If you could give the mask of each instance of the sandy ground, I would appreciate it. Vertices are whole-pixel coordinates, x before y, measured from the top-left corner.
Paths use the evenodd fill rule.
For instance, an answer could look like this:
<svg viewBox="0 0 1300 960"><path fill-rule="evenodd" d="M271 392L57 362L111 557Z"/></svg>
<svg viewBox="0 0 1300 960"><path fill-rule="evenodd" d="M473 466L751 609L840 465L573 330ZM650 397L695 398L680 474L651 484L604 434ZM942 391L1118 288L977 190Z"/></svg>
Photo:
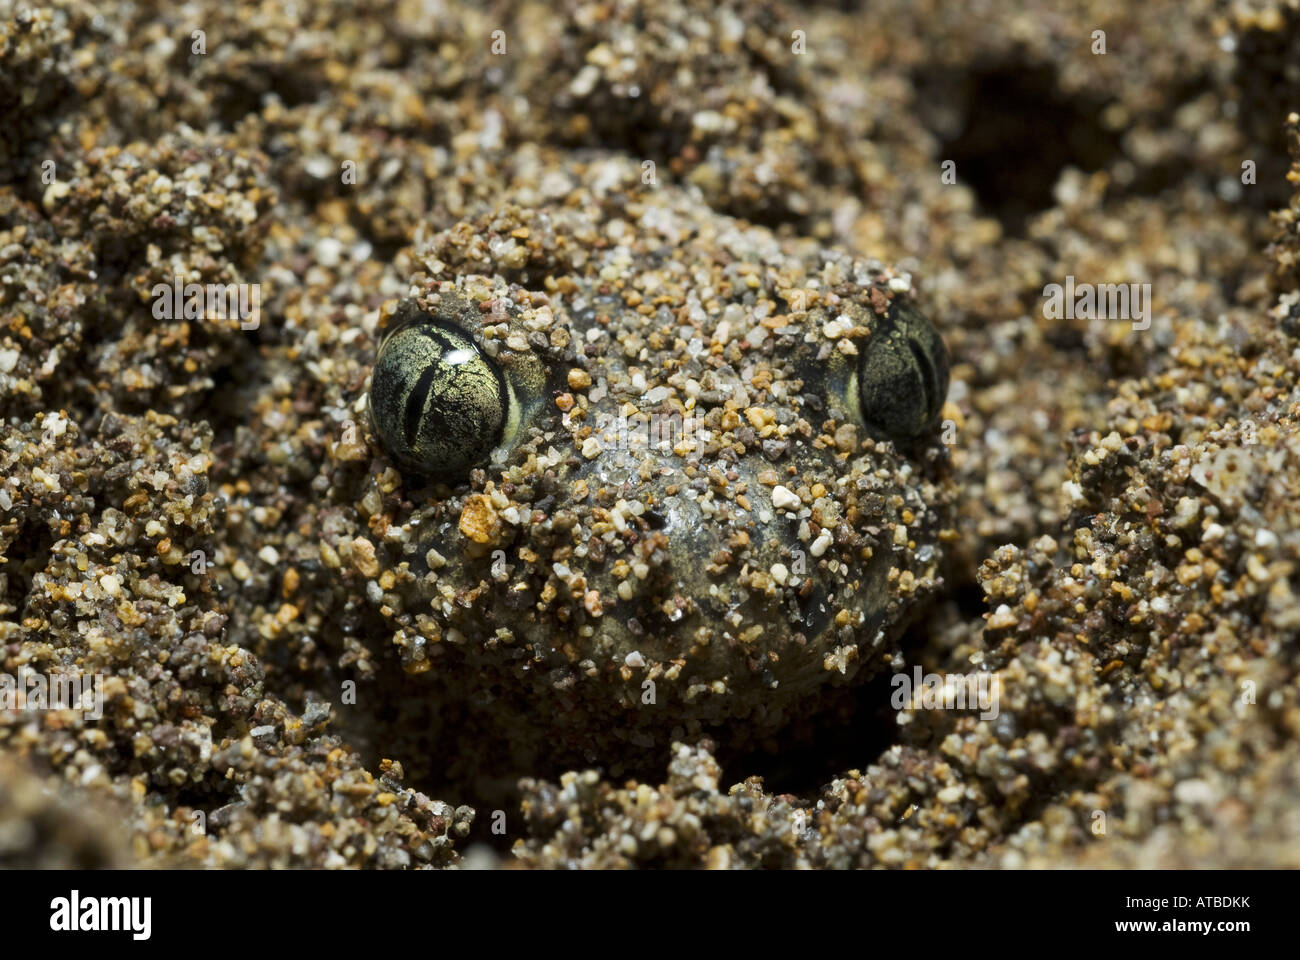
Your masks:
<svg viewBox="0 0 1300 960"><path fill-rule="evenodd" d="M859 10L734 2L399 3L0 5L0 673L102 677L102 717L71 710L0 710L0 862L6 865L944 867L1300 866L1300 687L1298 683L1300 264L1300 117L1300 12L1279 3L876 3ZM458 583L476 546L454 538L441 555L458 629L410 614L406 535L454 501L405 485L365 420L366 383L392 303L450 281L485 304L523 289L568 325L593 282L650 331L657 308L689 319L692 303L716 322L706 289L746 284L751 261L759 294L788 287L826 252L869 260L911 289L944 337L952 361L942 482L931 488L939 563L881 660L852 687L801 702L797 725L745 738L744 723L666 724L632 756L591 711L574 717L539 700L501 719L512 679L483 673L499 638L480 630L490 596ZM889 675L923 671L997 676L999 713L890 707ZM153 289L175 279L260 285L260 321L157 315ZM1069 284L1150 284L1147 318L1055 314L1044 288ZM664 244L683 249L690 279L665 283ZM480 475L459 494L505 512ZM591 384L578 375L557 405L589 402ZM536 349L575 351L552 331Z"/></svg>

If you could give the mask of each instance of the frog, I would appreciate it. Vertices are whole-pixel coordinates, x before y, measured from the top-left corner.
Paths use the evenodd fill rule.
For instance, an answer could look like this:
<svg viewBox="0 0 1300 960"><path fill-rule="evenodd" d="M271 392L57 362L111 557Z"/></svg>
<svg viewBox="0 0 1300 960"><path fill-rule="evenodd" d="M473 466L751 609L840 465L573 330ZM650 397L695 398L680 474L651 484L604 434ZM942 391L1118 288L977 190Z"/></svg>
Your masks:
<svg viewBox="0 0 1300 960"><path fill-rule="evenodd" d="M948 354L906 271L810 241L775 237L767 228L712 215L687 237L681 230L699 204L660 196L672 215L643 216L635 231L593 245L584 227L608 219L590 212L534 210L447 232L425 255L404 297L388 300L379 311L376 354L358 404L384 488L401 506L385 523L386 582L375 592L406 675L435 677L430 689L459 735L470 740L495 730L515 771L579 762L632 770L632 757L660 757L672 741L704 737L737 749L765 742L898 661L901 633L944 587L944 543L953 538L950 458L941 423L950 378ZM508 245L538 235L559 235L522 257ZM474 258L488 231L496 255Z"/></svg>

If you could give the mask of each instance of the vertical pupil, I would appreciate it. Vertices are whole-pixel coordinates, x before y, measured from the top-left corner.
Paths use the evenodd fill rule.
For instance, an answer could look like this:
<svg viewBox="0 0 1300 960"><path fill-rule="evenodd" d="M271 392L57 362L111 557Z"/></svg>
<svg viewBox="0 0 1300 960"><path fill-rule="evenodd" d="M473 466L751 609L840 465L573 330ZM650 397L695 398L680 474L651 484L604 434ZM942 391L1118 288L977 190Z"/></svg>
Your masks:
<svg viewBox="0 0 1300 960"><path fill-rule="evenodd" d="M371 393L372 419L385 450L406 470L425 477L457 477L477 462L486 459L508 423L508 387L500 370L478 350L469 335L457 329L444 329L432 318L417 315L408 318L382 342L376 363Z"/></svg>
<svg viewBox="0 0 1300 960"><path fill-rule="evenodd" d="M405 413L405 436L407 444L412 447L415 445L421 419L428 405L429 397L437 371L436 364L431 363L425 366L407 398Z"/></svg>
<svg viewBox="0 0 1300 960"><path fill-rule="evenodd" d="M913 337L908 336L906 341L916 363L922 384L924 408L927 415L933 415L938 390L936 373L930 358Z"/></svg>

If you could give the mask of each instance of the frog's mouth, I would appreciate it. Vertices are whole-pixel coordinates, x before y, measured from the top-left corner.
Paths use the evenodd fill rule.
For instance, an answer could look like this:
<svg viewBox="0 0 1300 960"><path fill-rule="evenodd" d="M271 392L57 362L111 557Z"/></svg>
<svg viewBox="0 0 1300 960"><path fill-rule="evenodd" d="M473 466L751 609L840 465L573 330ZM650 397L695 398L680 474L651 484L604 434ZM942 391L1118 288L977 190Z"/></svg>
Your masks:
<svg viewBox="0 0 1300 960"><path fill-rule="evenodd" d="M772 481L772 463L760 457L720 459L709 465L706 457L679 456L666 449L615 443L579 467L575 488L588 490L595 516L612 516L623 551L583 565L586 587L602 600L601 616L584 622L593 631L603 658L617 665L670 665L710 686L717 683L790 696L824 681L828 668L846 679L879 656L894 638L890 627L906 604L893 588L904 546L895 545L889 535L894 526L885 498L853 495L852 526L820 497L807 504L796 492ZM807 449L789 469L797 476L833 476L847 464ZM885 469L884 457L867 453L848 474L873 479Z"/></svg>
<svg viewBox="0 0 1300 960"><path fill-rule="evenodd" d="M708 735L730 750L757 744L827 707L839 689L878 671L893 652L908 615L939 586L937 541L945 513L943 445L921 437L905 449L871 432L855 407L851 355L785 333L790 353L765 363L761 388L750 366L714 365L691 387L648 379L621 351L599 349L598 379L566 356L520 393L532 403L509 444L465 486L431 491L425 513L411 518L410 573L390 605L404 621L395 637L407 673L429 674L438 730L477 730L507 742L521 769L537 769L537 762L613 764L660 753L673 740Z"/></svg>
<svg viewBox="0 0 1300 960"><path fill-rule="evenodd" d="M941 449L928 462L868 444L856 455L801 442L776 462L760 454L730 455L701 442L662 449L599 435L596 455L566 457L530 479L531 523L501 527L502 541L474 544L457 530L455 500L436 525L419 523L404 614L415 620L432 605L439 632L429 639L425 661L394 684L390 702L430 714L401 726L429 731L431 756L453 756L437 776L509 788L520 772L596 763L613 775L653 768L670 742L707 736L728 753L763 748L855 695L849 687L884 668L919 600L939 589L936 542L946 507L932 489ZM419 561L431 547L447 559L431 588Z"/></svg>

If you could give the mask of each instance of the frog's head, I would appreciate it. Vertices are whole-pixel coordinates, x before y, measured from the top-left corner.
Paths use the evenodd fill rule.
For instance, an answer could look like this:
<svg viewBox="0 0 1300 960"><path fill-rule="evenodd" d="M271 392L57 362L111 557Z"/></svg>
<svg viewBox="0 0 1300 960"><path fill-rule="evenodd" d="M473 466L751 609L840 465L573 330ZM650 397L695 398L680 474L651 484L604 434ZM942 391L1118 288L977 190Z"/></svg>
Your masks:
<svg viewBox="0 0 1300 960"><path fill-rule="evenodd" d="M467 696L489 699L587 756L605 756L619 740L644 745L705 727L732 735L772 730L816 701L815 689L878 670L911 611L935 590L949 504L938 415L948 388L948 361L942 340L907 295L907 284L875 264L829 259L819 274L791 280L740 271L738 290L706 301L621 294L602 282L570 288L554 300L494 278L466 276L453 283L424 282L424 294L389 306L368 396L373 432L398 472L411 508L400 524L401 558L385 599L408 670L459 670Z"/></svg>

